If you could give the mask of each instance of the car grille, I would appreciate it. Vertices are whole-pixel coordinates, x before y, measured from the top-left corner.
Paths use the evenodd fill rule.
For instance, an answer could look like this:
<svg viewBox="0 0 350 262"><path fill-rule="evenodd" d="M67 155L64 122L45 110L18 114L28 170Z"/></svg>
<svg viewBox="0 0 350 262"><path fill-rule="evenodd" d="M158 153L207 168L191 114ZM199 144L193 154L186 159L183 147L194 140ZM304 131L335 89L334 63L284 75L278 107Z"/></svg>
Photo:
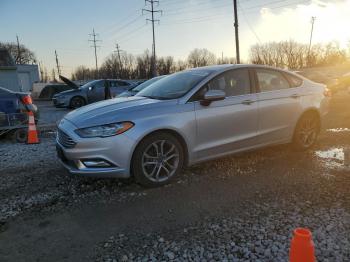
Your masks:
<svg viewBox="0 0 350 262"><path fill-rule="evenodd" d="M73 148L76 144L76 142L68 135L61 130L59 128L57 134L57 139L58 141L63 147L68 148Z"/></svg>

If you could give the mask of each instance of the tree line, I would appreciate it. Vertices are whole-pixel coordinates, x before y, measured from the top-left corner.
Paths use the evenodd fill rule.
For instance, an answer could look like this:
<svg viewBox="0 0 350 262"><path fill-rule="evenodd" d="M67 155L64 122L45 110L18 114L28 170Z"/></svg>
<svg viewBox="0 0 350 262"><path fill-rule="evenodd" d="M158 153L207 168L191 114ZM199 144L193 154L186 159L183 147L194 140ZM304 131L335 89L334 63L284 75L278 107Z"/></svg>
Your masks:
<svg viewBox="0 0 350 262"><path fill-rule="evenodd" d="M86 80L96 78L111 78L134 79L147 79L152 77L151 64L152 56L149 50L145 50L143 54L139 55L135 55L123 52L120 56L114 53L108 56L101 65L96 73L96 69L90 69L87 67L82 65L77 68L72 75L72 80ZM175 60L173 56L156 57L157 73L159 75L166 75L189 68L198 67L216 64L233 63L236 61L232 58L227 58L227 57L218 59L215 54L206 49L199 49L197 48L190 52L186 60Z"/></svg>
<svg viewBox="0 0 350 262"><path fill-rule="evenodd" d="M295 70L310 67L326 66L340 64L348 60L347 54L346 50L341 48L337 42L331 42L324 44L315 44L309 49L309 45L290 40L288 41L272 42L252 45L249 52L249 63L256 64L266 65ZM97 72L84 66L78 67L71 77L76 80L96 78L97 74L101 78L121 78L130 79L134 78L143 79L151 78L151 55L147 49L142 55L135 56L127 53L123 54L120 59L117 55L112 54L106 58ZM175 60L173 56L157 57L157 71L158 75L164 75L190 68L198 67L216 64L233 64L236 62L235 58L219 58L213 53L206 49L193 49L185 60Z"/></svg>
<svg viewBox="0 0 350 262"><path fill-rule="evenodd" d="M295 69L299 69L309 67L326 66L340 64L347 60L347 55L346 50L340 48L338 42L332 42L325 44L315 44L309 49L308 45L289 40L290 41L272 42L253 45L250 50L250 57L251 63L256 64L268 65L282 68Z"/></svg>
<svg viewBox="0 0 350 262"><path fill-rule="evenodd" d="M293 40L288 41L272 42L252 45L250 49L249 54L249 63L267 65L294 70L309 67L326 66L340 64L348 60L347 54L346 50L341 48L337 42L331 42L324 44L315 44L309 49L308 44L299 43ZM118 55L113 53L106 57L97 71L82 65L77 67L70 77L74 80L87 80L99 78L144 79L152 78L151 66L152 56L149 50L145 50L143 54L135 55L125 52ZM171 56L162 56L156 58L157 70L157 75L164 75L190 68L198 67L216 64L235 64L235 58L229 57L218 57L212 52L207 49L196 48L190 52L187 58L182 60L177 60ZM37 59L34 53L23 45L20 45L19 53L17 43L0 43L0 48L7 48L14 59L16 63L36 63ZM56 80L55 70L51 69L51 75L49 76L45 67L40 63L40 73L42 81Z"/></svg>

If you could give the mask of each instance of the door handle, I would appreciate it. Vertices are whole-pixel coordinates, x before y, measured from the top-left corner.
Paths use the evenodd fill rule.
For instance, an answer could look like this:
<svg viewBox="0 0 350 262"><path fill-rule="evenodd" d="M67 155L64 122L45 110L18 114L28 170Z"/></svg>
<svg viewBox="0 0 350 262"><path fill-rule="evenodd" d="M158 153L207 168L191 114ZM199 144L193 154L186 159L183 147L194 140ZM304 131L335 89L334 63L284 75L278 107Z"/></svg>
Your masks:
<svg viewBox="0 0 350 262"><path fill-rule="evenodd" d="M291 95L290 97L295 99L300 97L300 95L296 94Z"/></svg>
<svg viewBox="0 0 350 262"><path fill-rule="evenodd" d="M241 102L241 103L245 105L249 105L253 103L255 101L249 100L245 100Z"/></svg>

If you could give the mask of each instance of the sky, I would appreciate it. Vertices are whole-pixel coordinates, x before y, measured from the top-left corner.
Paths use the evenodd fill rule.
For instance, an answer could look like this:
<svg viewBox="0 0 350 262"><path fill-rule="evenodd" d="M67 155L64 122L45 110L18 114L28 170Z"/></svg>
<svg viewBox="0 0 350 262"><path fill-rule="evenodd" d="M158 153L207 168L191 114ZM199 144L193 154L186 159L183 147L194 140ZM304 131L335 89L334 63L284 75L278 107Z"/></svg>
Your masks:
<svg viewBox="0 0 350 262"><path fill-rule="evenodd" d="M115 51L115 44L119 44L121 50L137 55L147 49L152 50L152 28L151 23L145 20L151 16L146 12L142 13L142 9L151 7L141 0L0 0L0 42L15 42L17 34L20 42L30 49L34 51L38 59L50 72L55 66L55 50L57 50L59 61L64 75L70 76L76 66L83 65L93 68L95 64L94 51L89 41L93 28L97 34L99 48L97 50L99 66L106 57ZM294 39L299 42L308 43L311 29L311 17L315 16L313 43L323 43L331 41L338 41L341 47L346 48L350 37L350 0L238 0L238 12L241 55L243 60L248 60L250 46L256 43ZM176 59L186 59L190 51L196 48L207 48L219 57L233 57L235 53L233 20L234 20L232 0L159 0L159 4L154 8L163 12L156 14L156 18L160 20L155 27L156 39L156 52L158 56L172 56Z"/></svg>

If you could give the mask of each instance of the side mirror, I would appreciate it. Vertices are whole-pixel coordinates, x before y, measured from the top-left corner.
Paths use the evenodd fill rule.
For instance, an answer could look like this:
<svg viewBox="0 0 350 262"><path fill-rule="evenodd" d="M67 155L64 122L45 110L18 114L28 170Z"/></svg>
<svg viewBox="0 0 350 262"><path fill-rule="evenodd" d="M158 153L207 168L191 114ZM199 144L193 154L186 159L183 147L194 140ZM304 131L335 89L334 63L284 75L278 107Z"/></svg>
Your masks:
<svg viewBox="0 0 350 262"><path fill-rule="evenodd" d="M220 90L208 90L204 95L202 100L200 101L201 105L206 106L210 105L211 102L215 101L224 100L226 95L224 91Z"/></svg>

